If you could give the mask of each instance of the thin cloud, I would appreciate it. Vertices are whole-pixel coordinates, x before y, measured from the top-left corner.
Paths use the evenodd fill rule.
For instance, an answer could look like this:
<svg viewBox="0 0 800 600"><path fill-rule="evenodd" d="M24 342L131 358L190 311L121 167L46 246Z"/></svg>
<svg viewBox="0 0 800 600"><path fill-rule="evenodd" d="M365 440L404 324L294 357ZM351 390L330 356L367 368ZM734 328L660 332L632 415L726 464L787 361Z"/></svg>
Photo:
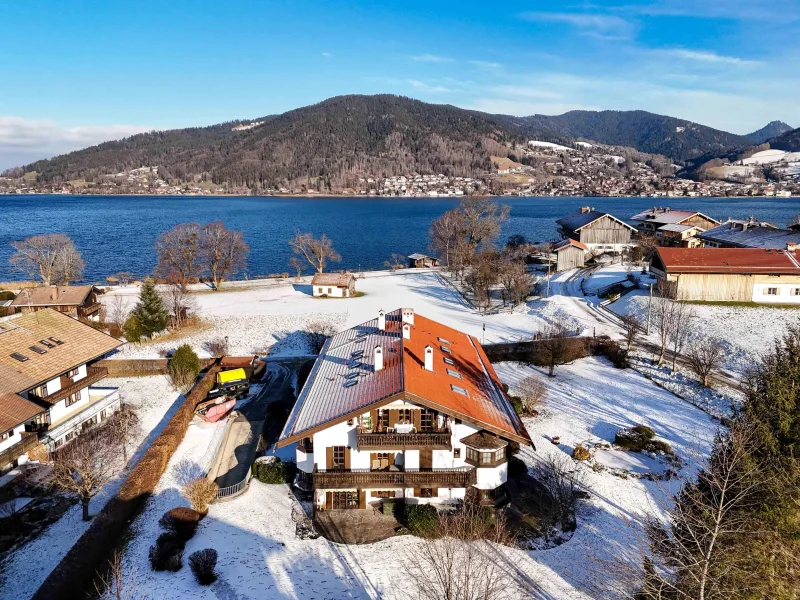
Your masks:
<svg viewBox="0 0 800 600"><path fill-rule="evenodd" d="M438 63L449 63L454 62L454 59L449 57L431 54L424 54L418 55L410 57L417 62Z"/></svg>
<svg viewBox="0 0 800 600"><path fill-rule="evenodd" d="M533 22L552 23L558 23L572 26L584 33L607 39L629 37L633 31L633 24L619 16L595 13L557 13L528 11L518 15L524 20Z"/></svg>
<svg viewBox="0 0 800 600"><path fill-rule="evenodd" d="M407 80L407 83L412 87L416 89L424 92L433 93L449 93L453 91L451 89L441 85L429 84L419 80Z"/></svg>
<svg viewBox="0 0 800 600"><path fill-rule="evenodd" d="M504 67L501 63L489 61L479 60L469 60L470 64L481 69L494 70L502 69Z"/></svg>
<svg viewBox="0 0 800 600"><path fill-rule="evenodd" d="M755 66L761 64L759 61L747 60L736 57L721 55L708 51L701 51L682 49L673 49L666 52L675 57L691 61L709 63L726 64L744 66Z"/></svg>
<svg viewBox="0 0 800 600"><path fill-rule="evenodd" d="M330 52L322 52L322 56L325 58L332 58L333 56L334 55Z"/></svg>

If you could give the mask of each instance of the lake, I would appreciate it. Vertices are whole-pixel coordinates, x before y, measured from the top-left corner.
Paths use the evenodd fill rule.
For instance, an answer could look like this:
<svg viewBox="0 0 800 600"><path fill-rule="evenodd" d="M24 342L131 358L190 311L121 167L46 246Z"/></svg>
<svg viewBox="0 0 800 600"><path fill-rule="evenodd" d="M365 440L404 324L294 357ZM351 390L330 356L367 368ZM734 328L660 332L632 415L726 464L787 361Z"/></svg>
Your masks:
<svg viewBox="0 0 800 600"><path fill-rule="evenodd" d="M458 204L458 198L413 198L391 199L365 198L187 197L24 195L20 196L0 196L0 281L23 279L24 275L11 270L7 260L14 250L8 242L36 234L55 232L65 233L74 240L86 263L85 281L102 283L109 274L125 270L141 277L151 272L155 264L154 242L159 234L179 223L193 221L204 223L220 219L231 229L242 230L251 249L248 272L251 277L290 271L288 262L292 254L287 242L296 230L328 235L342 256L342 262L331 266L335 269L380 269L392 253L427 252L430 221ZM502 240L513 234L521 234L532 241L556 240L555 220L587 204L625 219L644 209L655 205L697 210L718 219L756 217L783 227L792 215L800 212L800 199L748 198L662 198L504 197L497 200L511 206L510 219L503 226Z"/></svg>

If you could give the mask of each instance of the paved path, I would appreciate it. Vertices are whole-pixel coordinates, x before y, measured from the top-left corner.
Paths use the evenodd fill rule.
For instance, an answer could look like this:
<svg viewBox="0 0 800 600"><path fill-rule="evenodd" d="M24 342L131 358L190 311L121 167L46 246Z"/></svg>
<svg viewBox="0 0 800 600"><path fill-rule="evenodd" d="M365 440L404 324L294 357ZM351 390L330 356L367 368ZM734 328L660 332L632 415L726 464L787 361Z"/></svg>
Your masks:
<svg viewBox="0 0 800 600"><path fill-rule="evenodd" d="M291 362L273 361L267 360L267 367L269 380L257 396L245 404L237 411L238 415L230 425L230 429L221 449L213 475L218 486L224 488L240 483L247 475L257 452L268 408L271 403L288 398L293 398L292 382L295 371Z"/></svg>

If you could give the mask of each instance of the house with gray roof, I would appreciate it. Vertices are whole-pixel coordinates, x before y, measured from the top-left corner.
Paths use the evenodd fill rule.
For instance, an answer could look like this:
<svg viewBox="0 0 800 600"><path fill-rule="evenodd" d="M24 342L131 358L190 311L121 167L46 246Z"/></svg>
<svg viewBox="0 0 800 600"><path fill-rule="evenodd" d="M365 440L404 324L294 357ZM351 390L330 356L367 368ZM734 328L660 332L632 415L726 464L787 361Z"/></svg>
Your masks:
<svg viewBox="0 0 800 600"><path fill-rule="evenodd" d="M726 222L712 229L699 233L696 237L702 241L704 247L717 248L743 248L786 249L793 250L800 242L800 230L795 228L781 229L770 223L758 221L752 217L746 220L740 220L730 219Z"/></svg>

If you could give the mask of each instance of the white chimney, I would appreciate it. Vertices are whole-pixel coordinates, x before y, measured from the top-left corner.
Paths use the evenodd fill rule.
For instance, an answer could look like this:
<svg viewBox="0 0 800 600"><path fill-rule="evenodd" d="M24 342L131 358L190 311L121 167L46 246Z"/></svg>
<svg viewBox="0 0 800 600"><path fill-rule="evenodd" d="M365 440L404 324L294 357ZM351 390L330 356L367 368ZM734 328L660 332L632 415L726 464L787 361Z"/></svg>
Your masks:
<svg viewBox="0 0 800 600"><path fill-rule="evenodd" d="M403 338L406 339L410 339L410 332L411 328L409 324L407 323L406 322L403 326Z"/></svg>
<svg viewBox="0 0 800 600"><path fill-rule="evenodd" d="M378 316L378 329L382 331L385 330L386 326L386 322L385 311L381 310L380 309Z"/></svg>
<svg viewBox="0 0 800 600"><path fill-rule="evenodd" d="M424 365L426 370L430 371L434 371L433 365L434 359L433 348L430 344L425 347Z"/></svg>
<svg viewBox="0 0 800 600"><path fill-rule="evenodd" d="M414 308L402 308L402 322L407 324L414 325Z"/></svg>
<svg viewBox="0 0 800 600"><path fill-rule="evenodd" d="M374 350L374 370L375 372L379 371L383 369L383 357L382 348L378 345Z"/></svg>

